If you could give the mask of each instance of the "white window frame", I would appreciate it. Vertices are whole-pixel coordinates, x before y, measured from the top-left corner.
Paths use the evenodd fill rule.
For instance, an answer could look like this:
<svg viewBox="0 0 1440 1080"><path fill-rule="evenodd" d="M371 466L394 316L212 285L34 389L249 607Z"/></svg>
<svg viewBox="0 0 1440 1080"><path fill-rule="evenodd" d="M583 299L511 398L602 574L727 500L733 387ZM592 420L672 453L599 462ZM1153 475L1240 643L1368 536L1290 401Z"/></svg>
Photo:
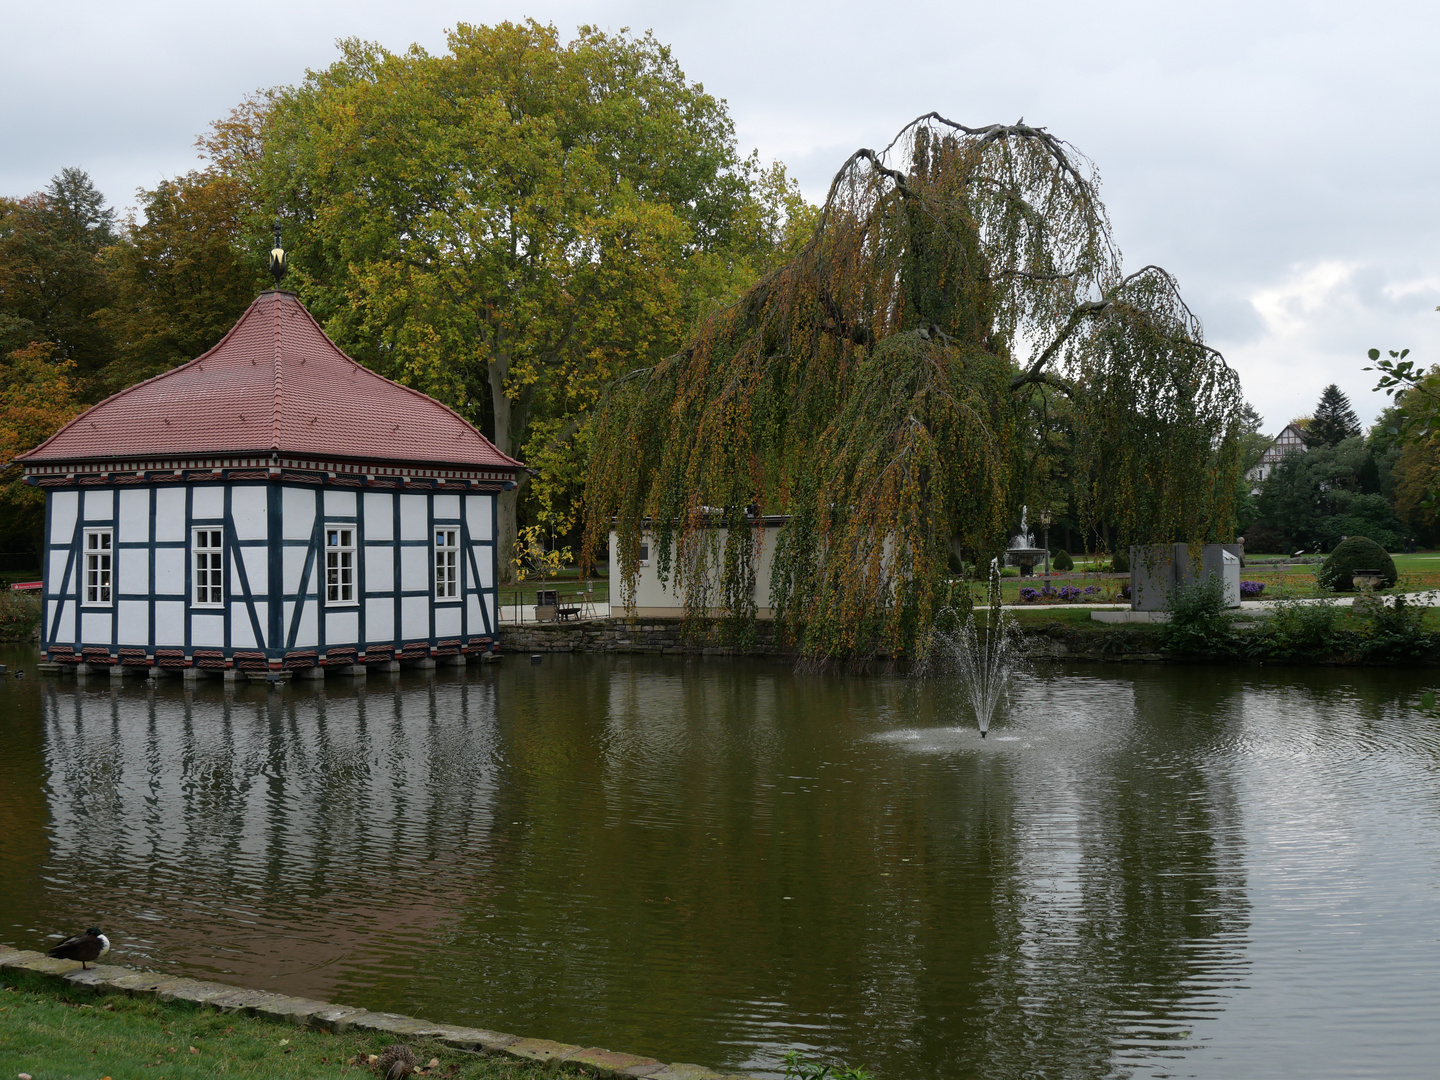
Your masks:
<svg viewBox="0 0 1440 1080"><path fill-rule="evenodd" d="M83 607L94 608L110 608L114 601L115 563L114 531L112 527L88 528L83 530L81 597Z"/></svg>
<svg viewBox="0 0 1440 1080"><path fill-rule="evenodd" d="M326 607L358 606L358 596L356 587L357 569L357 525L352 522L325 523L324 530L324 594ZM336 542L332 544L332 535Z"/></svg>
<svg viewBox="0 0 1440 1080"><path fill-rule="evenodd" d="M192 576L190 603L193 608L204 609L220 609L224 607L226 597L225 578L225 550L223 525L206 525L192 527L190 555Z"/></svg>
<svg viewBox="0 0 1440 1080"><path fill-rule="evenodd" d="M460 549L460 526L438 525L432 529L433 546L432 551L433 589L436 600L442 602L457 602L462 599L460 583L461 572Z"/></svg>

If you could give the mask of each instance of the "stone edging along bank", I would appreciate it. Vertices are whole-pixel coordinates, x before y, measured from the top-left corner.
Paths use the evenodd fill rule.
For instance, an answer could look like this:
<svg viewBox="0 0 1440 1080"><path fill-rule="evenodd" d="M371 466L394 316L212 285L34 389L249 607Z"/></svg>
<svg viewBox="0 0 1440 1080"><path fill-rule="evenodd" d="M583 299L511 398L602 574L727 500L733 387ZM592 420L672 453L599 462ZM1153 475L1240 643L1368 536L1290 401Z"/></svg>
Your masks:
<svg viewBox="0 0 1440 1080"><path fill-rule="evenodd" d="M775 645L773 623L757 622L754 642L747 645L728 645L689 634L682 618L613 618L583 622L504 624L499 639L499 650L508 653L601 653L655 655L771 657L794 660L796 651ZM1151 627L1115 627L1098 625L1094 627L1028 628L1021 630L1027 659L1042 661L1156 662L1162 659Z"/></svg>
<svg viewBox="0 0 1440 1080"><path fill-rule="evenodd" d="M53 959L41 953L0 945L0 969L29 973L61 985L86 989L98 994L121 994L251 1015L339 1033L358 1031L412 1038L431 1038L454 1050L501 1054L525 1061L570 1063L603 1077L634 1077L649 1080L747 1080L751 1078L718 1073L702 1066L684 1063L670 1063L595 1047L589 1048L541 1039L529 1039L487 1030L435 1023L397 1014L383 1013L307 999L109 965L95 965L83 971L77 962Z"/></svg>

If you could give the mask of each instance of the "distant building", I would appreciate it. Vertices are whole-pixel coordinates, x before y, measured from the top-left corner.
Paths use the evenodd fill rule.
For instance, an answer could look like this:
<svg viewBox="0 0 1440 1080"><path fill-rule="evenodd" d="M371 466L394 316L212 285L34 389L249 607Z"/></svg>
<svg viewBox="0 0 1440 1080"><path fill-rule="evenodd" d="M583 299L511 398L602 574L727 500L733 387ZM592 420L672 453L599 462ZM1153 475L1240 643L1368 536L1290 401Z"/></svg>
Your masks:
<svg viewBox="0 0 1440 1080"><path fill-rule="evenodd" d="M277 289L263 293L209 353L97 404L20 459L29 482L47 493L41 649L47 660L112 667L256 672L273 679L288 670L433 660L490 649L497 635L496 501L522 468L457 413L417 391L388 380L353 361L329 340L295 294Z"/></svg>
<svg viewBox="0 0 1440 1080"><path fill-rule="evenodd" d="M638 617L683 617L686 612L686 592L675 587L673 564L667 581L661 580L655 554L656 542L649 530L641 533L639 548L638 571L634 585L633 608L623 610ZM752 526L758 525L763 528L755 561L755 583L752 597L756 605L756 617L766 621L774 617L770 605L770 588L774 556L780 531L789 520L789 515L765 515L748 518ZM711 591L718 594L721 581L721 570L718 563L728 537L728 530L717 522L706 525L705 538L714 544L709 580ZM609 537L612 613L621 613L619 552L619 533L612 528Z"/></svg>
<svg viewBox="0 0 1440 1080"><path fill-rule="evenodd" d="M1273 444L1264 454L1260 462L1247 473L1247 478L1257 485L1262 484L1281 461L1292 453L1304 453L1307 449L1303 428L1292 422L1284 428L1276 438Z"/></svg>

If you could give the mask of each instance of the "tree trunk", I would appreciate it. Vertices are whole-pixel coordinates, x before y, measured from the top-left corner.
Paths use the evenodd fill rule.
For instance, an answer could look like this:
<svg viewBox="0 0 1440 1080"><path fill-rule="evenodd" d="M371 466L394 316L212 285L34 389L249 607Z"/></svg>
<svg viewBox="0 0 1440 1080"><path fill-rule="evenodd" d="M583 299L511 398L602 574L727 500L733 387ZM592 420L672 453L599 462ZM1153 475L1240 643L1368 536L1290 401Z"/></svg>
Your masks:
<svg viewBox="0 0 1440 1080"><path fill-rule="evenodd" d="M517 401L506 394L506 383L511 364L508 353L495 354L487 366L494 424L494 444L503 452L518 459L518 437L523 427L531 395L528 388ZM516 478L516 486L500 494L497 501L496 548L500 584L511 584L514 580L515 568L512 562L518 533L517 511L519 491L529 475L522 471Z"/></svg>

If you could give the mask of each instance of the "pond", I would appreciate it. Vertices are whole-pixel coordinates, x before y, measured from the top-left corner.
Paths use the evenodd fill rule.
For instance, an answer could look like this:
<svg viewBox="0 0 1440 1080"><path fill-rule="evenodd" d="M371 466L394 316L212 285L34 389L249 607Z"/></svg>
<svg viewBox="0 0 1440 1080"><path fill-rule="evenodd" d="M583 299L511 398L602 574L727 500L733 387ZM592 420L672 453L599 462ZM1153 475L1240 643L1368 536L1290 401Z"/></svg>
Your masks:
<svg viewBox="0 0 1440 1080"><path fill-rule="evenodd" d="M784 1050L869 1066L879 1078L1431 1076L1440 1049L1440 725L1412 708L1425 674L1368 670L1135 666L1035 668L986 742L963 726L952 687L897 678L798 675L774 663L579 656L285 686L35 678L33 650L9 649L0 660L32 669L29 679L0 681L0 942L46 948L47 936L99 924L114 937L118 962L714 1067L775 1073Z"/></svg>

